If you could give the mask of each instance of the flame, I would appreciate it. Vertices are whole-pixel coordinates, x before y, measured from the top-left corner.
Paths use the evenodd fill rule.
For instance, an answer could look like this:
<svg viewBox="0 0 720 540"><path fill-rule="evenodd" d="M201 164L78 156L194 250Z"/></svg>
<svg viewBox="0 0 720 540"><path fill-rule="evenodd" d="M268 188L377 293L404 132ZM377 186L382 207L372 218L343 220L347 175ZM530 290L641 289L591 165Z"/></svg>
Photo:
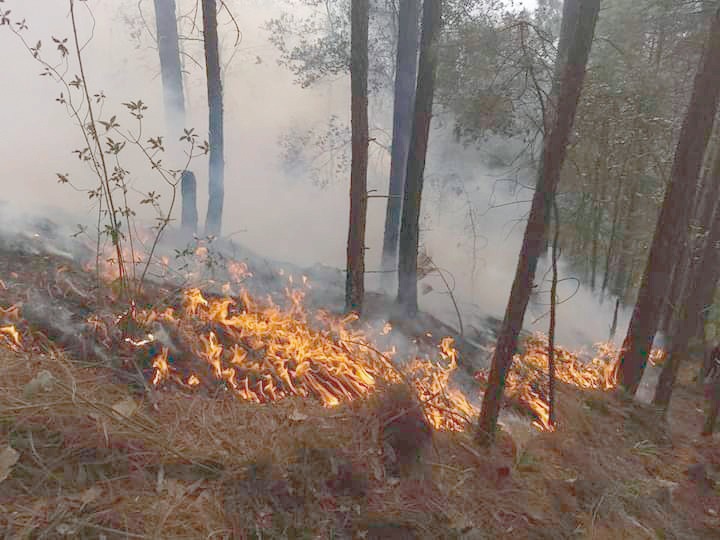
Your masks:
<svg viewBox="0 0 720 540"><path fill-rule="evenodd" d="M22 347L22 342L21 337L19 333L14 325L8 325L6 326L0 327L0 333L8 335L11 339L15 347L13 348L18 348Z"/></svg>
<svg viewBox="0 0 720 540"><path fill-rule="evenodd" d="M536 418L534 425L539 429L551 432L554 428L549 421L549 408L547 396L548 378L548 339L543 333L536 333L525 341L526 352L522 355L516 355L506 380L506 392L508 396L531 410ZM571 351L559 346L555 346L555 374L556 380L581 389L613 390L617 385L616 372L618 350L613 343L596 343L594 357L583 360L580 353ZM667 354L661 349L653 349L650 356L653 363L661 363ZM481 372L475 377L487 383L487 373Z"/></svg>
<svg viewBox="0 0 720 540"><path fill-rule="evenodd" d="M286 288L284 307L269 300L262 304L245 291L238 297L209 297L196 287L184 291L180 310L168 309L163 314L139 312L139 320L160 322L175 332L187 336L186 343L190 349L185 356L192 359L189 374L177 355L173 364L168 362L168 348L154 358L152 384L157 386L178 380L184 387L195 388L219 382L241 399L261 403L272 402L292 395L314 398L329 408L368 395L380 380L400 382L404 376L390 363L396 349L382 353L373 346L368 333L356 327L358 315L350 314L341 318L320 310L311 316L304 307L305 291ZM425 406L427 418L436 429L461 430L467 426L466 419L477 413L460 392L448 388L450 376L457 367L458 354L452 338L444 338L439 345L440 362L436 363L427 358L415 358L406 371Z"/></svg>
<svg viewBox="0 0 720 540"><path fill-rule="evenodd" d="M261 305L244 292L239 298L206 298L198 288L185 291L180 316L166 312L167 317L149 316L143 319L161 320L176 325L181 330L210 329L198 333L192 344L192 355L206 364L212 377L244 399L260 402L274 401L292 395L313 396L329 407L338 405L341 401L355 399L370 392L379 379L397 379L398 375L370 345L363 333L349 328L357 316L336 319L325 312L317 313L315 319L320 325L319 330L313 327L303 306L304 291L286 290L287 306L282 308L272 303ZM167 381L175 368L167 363L167 349L154 360L153 385ZM192 374L194 386L198 386L204 381L200 372Z"/></svg>
<svg viewBox="0 0 720 540"><path fill-rule="evenodd" d="M234 261L230 261L227 266L227 269L232 281L236 283L240 283L244 281L253 275L250 271L246 263L242 262Z"/></svg>
<svg viewBox="0 0 720 540"><path fill-rule="evenodd" d="M22 349L22 337L15 324L21 321L19 307L13 304L11 307L5 308L0 307L0 319L3 319L5 324L0 327L0 335L6 336L5 337L4 341L9 348L16 351Z"/></svg>
<svg viewBox="0 0 720 540"><path fill-rule="evenodd" d="M416 359L411 362L408 369L419 397L425 408L425 413L430 423L435 429L450 431L463 431L478 411L465 397L460 391L451 388L450 381L452 374L457 368L458 351L454 348L454 340L450 337L444 337L439 346L440 357L448 362L447 367L432 363L424 359Z"/></svg>
<svg viewBox="0 0 720 540"><path fill-rule="evenodd" d="M310 287L308 276L294 276L283 270L277 271L285 283L284 299L252 297L243 284L252 274L245 262L223 260L227 282L212 282L223 290L225 296L211 295L196 287L163 297L158 308L142 301L121 313L112 306L105 306L85 318L84 327L100 346L117 352L129 367L133 358L151 359L148 379L154 387L177 385L185 390L211 389L219 384L240 399L261 403L267 403L294 396L316 399L328 408L364 397L373 392L380 382L410 382L420 398L429 422L438 430L461 430L467 427L466 420L477 412L460 392L450 387L450 379L458 364L458 354L450 337L438 343L438 351L428 350L430 332L421 333L418 348L423 352L400 368L393 365L396 348L384 351L374 345L373 338L388 335L394 327L387 321L381 330L359 321L357 315L338 316L323 310L309 312L304 305ZM0 342L9 347L20 347L22 343L22 322L17 306L0 309ZM113 256L100 256L102 278L118 278L118 268ZM193 254L201 260L211 256L207 247L198 245ZM168 257L157 258L166 269L171 265ZM134 263L142 262L136 255Z"/></svg>
<svg viewBox="0 0 720 540"><path fill-rule="evenodd" d="M168 378L169 374L168 356L168 352L167 348L163 348L162 353L155 357L153 362L153 366L155 369L153 376L152 383L154 385L158 385L162 381Z"/></svg>

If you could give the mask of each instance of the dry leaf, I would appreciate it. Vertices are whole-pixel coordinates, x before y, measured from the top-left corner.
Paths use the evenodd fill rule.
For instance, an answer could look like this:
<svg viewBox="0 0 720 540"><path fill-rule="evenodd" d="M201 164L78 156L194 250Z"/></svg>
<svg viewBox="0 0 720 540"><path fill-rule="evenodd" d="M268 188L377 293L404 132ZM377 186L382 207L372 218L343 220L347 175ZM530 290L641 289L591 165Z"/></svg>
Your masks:
<svg viewBox="0 0 720 540"><path fill-rule="evenodd" d="M0 482L4 481L9 475L12 468L17 462L19 459L20 454L14 449L10 446L8 446L0 452Z"/></svg>
<svg viewBox="0 0 720 540"><path fill-rule="evenodd" d="M139 406L132 398L129 397L116 403L112 407L113 411L117 412L116 416L118 419L122 419L122 417L131 417L133 413L137 410Z"/></svg>
<svg viewBox="0 0 720 540"><path fill-rule="evenodd" d="M82 493L80 499L83 505L87 505L91 503L97 499L102 493L101 487L93 486Z"/></svg>
<svg viewBox="0 0 720 540"><path fill-rule="evenodd" d="M303 421L308 419L309 417L306 415L297 411L293 411L293 412L289 417L290 420L295 421Z"/></svg>

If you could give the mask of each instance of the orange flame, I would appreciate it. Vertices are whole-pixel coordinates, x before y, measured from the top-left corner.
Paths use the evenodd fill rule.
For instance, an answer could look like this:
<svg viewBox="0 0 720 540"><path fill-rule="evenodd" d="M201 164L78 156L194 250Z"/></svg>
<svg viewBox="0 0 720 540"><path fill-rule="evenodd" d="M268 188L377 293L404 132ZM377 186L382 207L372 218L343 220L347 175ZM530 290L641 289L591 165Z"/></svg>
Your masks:
<svg viewBox="0 0 720 540"><path fill-rule="evenodd" d="M21 337L19 333L14 325L9 325L7 326L0 327L0 332L9 336L14 344L14 348L20 348L22 345Z"/></svg>
<svg viewBox="0 0 720 540"><path fill-rule="evenodd" d="M168 355L168 350L165 348L163 348L162 353L155 358L153 362L153 366L155 369L153 376L152 383L154 385L158 385L162 381L168 378L169 374L169 366L167 361Z"/></svg>

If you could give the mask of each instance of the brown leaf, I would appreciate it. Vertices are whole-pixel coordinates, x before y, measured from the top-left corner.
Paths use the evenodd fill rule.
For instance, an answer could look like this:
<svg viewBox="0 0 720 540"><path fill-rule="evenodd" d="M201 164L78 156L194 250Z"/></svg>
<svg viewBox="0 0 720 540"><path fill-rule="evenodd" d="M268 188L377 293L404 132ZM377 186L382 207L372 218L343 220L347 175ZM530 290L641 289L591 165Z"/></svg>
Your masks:
<svg viewBox="0 0 720 540"><path fill-rule="evenodd" d="M9 475L13 466L16 464L19 459L20 454L14 449L10 446L8 446L0 452L0 482L4 481Z"/></svg>

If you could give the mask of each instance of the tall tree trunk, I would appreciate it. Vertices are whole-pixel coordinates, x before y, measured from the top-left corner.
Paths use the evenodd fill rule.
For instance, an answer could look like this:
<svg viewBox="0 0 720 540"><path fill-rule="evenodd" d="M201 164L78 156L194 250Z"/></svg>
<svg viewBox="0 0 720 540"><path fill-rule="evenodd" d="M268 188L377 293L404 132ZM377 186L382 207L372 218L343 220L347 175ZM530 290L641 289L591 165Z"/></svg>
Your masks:
<svg viewBox="0 0 720 540"><path fill-rule="evenodd" d="M720 93L720 7L714 15L706 46L695 78L693 92L677 146L670 183L667 188L641 284L637 300L617 366L618 381L622 389L631 395L635 394L642 377L657 329L661 297L669 285L670 273L666 261L679 237L686 234L695 189L688 189L696 184L711 131Z"/></svg>
<svg viewBox="0 0 720 540"><path fill-rule="evenodd" d="M703 257L705 242L710 230L716 202L720 196L720 182L716 181L714 160L717 159L717 145L708 146L705 161L710 164L704 167L698 186L693 204L691 229L688 233L686 243L682 248L675 266L668 305L661 328L667 335L672 336L676 331L681 319L688 316L683 307L689 293L689 280L692 276L691 265Z"/></svg>
<svg viewBox="0 0 720 540"><path fill-rule="evenodd" d="M705 228L705 237L708 232L713 214L714 205L720 192L720 187L714 184L711 179L715 153L717 146L713 144L717 134L718 126L716 121L706 153L696 189L691 214L691 226L688 232L686 242L681 245L681 250L675 259L669 296L662 310L663 315L661 319L660 330L667 335L672 335L675 329L678 318L683 316L681 307L685 299L684 295L687 291L687 281L691 262L695 257L702 256L703 236L698 234L698 228Z"/></svg>
<svg viewBox="0 0 720 540"><path fill-rule="evenodd" d="M605 178L597 178L601 184L600 188L599 197L595 201L593 225L592 231L591 265L591 289L594 291L596 287L596 280L598 260L598 256L600 233L604 211L604 201L607 189L607 183Z"/></svg>
<svg viewBox="0 0 720 540"><path fill-rule="evenodd" d="M167 127L172 146L177 146L177 141L185 128L186 113L177 24L176 5L175 0L154 0L157 37L164 97L164 108ZM191 171L183 171L181 178L181 228L187 234L194 234L197 230L197 198L195 178Z"/></svg>
<svg viewBox="0 0 720 540"><path fill-rule="evenodd" d="M369 0L351 0L351 116L352 142L352 161L351 165L349 226L347 250L346 299L346 311L359 313L362 311L364 292L365 254L365 242L367 211L367 181L369 136L368 119L368 54Z"/></svg>
<svg viewBox="0 0 720 540"><path fill-rule="evenodd" d="M618 256L618 268L615 275L614 294L618 295L624 302L626 284L632 277L632 273L631 264L628 260L632 261L632 252L633 243L638 195L637 191L637 187L633 185L630 190L630 194L626 216L622 223L621 242L620 250Z"/></svg>
<svg viewBox="0 0 720 540"><path fill-rule="evenodd" d="M600 0L566 0L566 2L579 2L579 15L569 43L567 60L559 90L558 109L553 126L544 140L542 164L523 240L517 268L505 314L493 357L488 387L484 397L479 422L479 438L490 443L494 438L506 377L516 350L518 337L533 286L539 257L543 251L545 226L549 221L551 205L555 193L566 154L567 146L582 88L599 10Z"/></svg>
<svg viewBox="0 0 720 540"><path fill-rule="evenodd" d="M663 366L654 397L654 404L667 410L680 364L687 352L690 339L695 335L696 323L702 312L708 299L708 290L715 291L720 273L720 250L718 246L720 239L720 211L716 208L713 220L702 224L710 228L710 232L701 262L693 261L690 266L689 275L687 301L684 311L686 316L678 319L677 330L673 336L669 354ZM715 170L712 178L707 180L714 184L720 185L720 153L716 159Z"/></svg>
<svg viewBox="0 0 720 540"><path fill-rule="evenodd" d="M546 105L546 114L544 120L544 138L547 138L554 124L559 105L559 95L561 80L567 59L574 30L577 26L580 9L579 1L564 1L561 21L561 25L558 43L557 56L555 60L551 90ZM547 254L550 244L550 221L543 225L544 244L541 256ZM539 165L539 170L543 169L544 152Z"/></svg>
<svg viewBox="0 0 720 540"><path fill-rule="evenodd" d="M613 213L613 218L605 261L603 280L601 288L601 296L604 296L605 293L609 284L611 262L613 258L617 234L618 221L620 215L622 188L623 184L622 180L622 176L618 176L618 180L613 202L614 206Z"/></svg>
<svg viewBox="0 0 720 540"><path fill-rule="evenodd" d="M417 270L419 239L419 226L425 166L432 112L436 75L438 39L442 22L442 0L425 0L423 7L422 29L415 106L412 133L405 182L399 243L398 303L406 316L415 317L418 311L417 288Z"/></svg>
<svg viewBox="0 0 720 540"><path fill-rule="evenodd" d="M419 24L420 0L399 0L398 39L395 76L393 132L389 186L384 232L382 258L382 286L387 291L391 290L396 282L396 273L398 266L398 247L403 191L408 161L416 85L419 42Z"/></svg>
<svg viewBox="0 0 720 540"><path fill-rule="evenodd" d="M216 0L202 0L203 29L209 111L209 145L210 149L209 164L209 180L208 205L206 219L206 234L218 236L221 232L224 198L224 160L223 101L217 20L217 7Z"/></svg>

